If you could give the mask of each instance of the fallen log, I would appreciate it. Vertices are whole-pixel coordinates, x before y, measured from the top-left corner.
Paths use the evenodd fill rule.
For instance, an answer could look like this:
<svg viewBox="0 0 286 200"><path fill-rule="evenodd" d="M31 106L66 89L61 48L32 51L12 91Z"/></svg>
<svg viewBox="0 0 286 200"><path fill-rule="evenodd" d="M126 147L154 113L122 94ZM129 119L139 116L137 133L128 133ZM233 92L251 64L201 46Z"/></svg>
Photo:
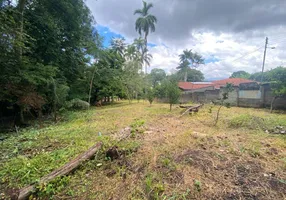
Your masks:
<svg viewBox="0 0 286 200"><path fill-rule="evenodd" d="M194 106L191 105L181 105L178 107L183 108L189 108Z"/></svg>
<svg viewBox="0 0 286 200"><path fill-rule="evenodd" d="M199 108L203 106L203 104L197 106L193 106L187 107L187 109L179 116L181 117L187 113L190 112L198 112Z"/></svg>
<svg viewBox="0 0 286 200"><path fill-rule="evenodd" d="M71 161L63 166L55 170L49 174L41 178L40 180L37 184L47 183L48 182L58 177L60 177L68 174L77 168L83 162L89 159L101 148L102 144L102 142L99 142L90 148L85 152L82 154L81 154ZM36 184L34 184L20 189L18 194L16 198L10 198L21 200L28 199L31 194L36 191Z"/></svg>

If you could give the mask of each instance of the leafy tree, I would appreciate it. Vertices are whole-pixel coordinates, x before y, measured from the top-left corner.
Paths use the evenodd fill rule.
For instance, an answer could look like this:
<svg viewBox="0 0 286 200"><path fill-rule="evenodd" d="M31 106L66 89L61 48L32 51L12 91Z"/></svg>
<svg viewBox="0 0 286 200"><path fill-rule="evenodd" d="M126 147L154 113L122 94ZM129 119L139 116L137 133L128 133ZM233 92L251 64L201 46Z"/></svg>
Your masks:
<svg viewBox="0 0 286 200"><path fill-rule="evenodd" d="M130 104L135 95L138 94L142 88L142 84L143 80L138 71L139 70L141 66L139 61L133 60L135 61L128 61L124 63L124 68L123 73L121 78L125 92Z"/></svg>
<svg viewBox="0 0 286 200"><path fill-rule="evenodd" d="M186 83L188 76L188 68L191 67L196 67L200 64L204 64L204 58L203 60L202 56L195 52L193 54L192 50L185 49L182 54L179 55L180 61L180 65L176 68L179 69L184 73L184 80Z"/></svg>
<svg viewBox="0 0 286 200"><path fill-rule="evenodd" d="M149 73L148 77L151 83L152 87L154 87L154 88L159 84L166 78L166 74L164 70L162 69L154 68L153 70L152 68L150 75Z"/></svg>
<svg viewBox="0 0 286 200"><path fill-rule="evenodd" d="M242 71L233 72L231 76L229 77L232 78L240 78L249 79L250 78L250 74L248 72L241 70Z"/></svg>
<svg viewBox="0 0 286 200"><path fill-rule="evenodd" d="M153 88L148 88L146 94L148 100L150 104L151 106L152 104L152 103L154 100L155 96L155 92Z"/></svg>
<svg viewBox="0 0 286 200"><path fill-rule="evenodd" d="M271 106L270 111L272 112L275 104L275 100L280 97L286 96L286 68L282 67L278 67L276 68L271 70L267 72L267 76L270 81L272 92L274 96L271 102Z"/></svg>
<svg viewBox="0 0 286 200"><path fill-rule="evenodd" d="M131 44L130 46L129 44L125 50L125 59L128 60L137 60L141 61L141 57L140 52L139 52L134 44Z"/></svg>
<svg viewBox="0 0 286 200"><path fill-rule="evenodd" d="M200 82L204 80L204 76L202 72L196 69L187 68L186 70L187 72L187 82ZM184 80L185 76L185 72L183 70L179 70L175 75L176 75L178 80Z"/></svg>
<svg viewBox="0 0 286 200"><path fill-rule="evenodd" d="M23 112L31 110L38 111L43 108L46 112L52 111L51 107L55 105L53 97L54 93L50 86L55 79L56 85L61 80L59 84L64 87L69 88L67 100L75 97L87 99L89 81L87 75L90 55L94 55L100 45L98 35L93 27L94 21L88 8L82 0L75 1L61 0L23 0L17 1L16 7L10 1L1 1L0 18L1 27L0 30L0 50L1 58L0 63L1 67L0 82L0 87L4 89L0 91L0 104L8 106L14 106L15 110L20 110L21 118L23 122ZM62 104L56 106L59 109Z"/></svg>
<svg viewBox="0 0 286 200"><path fill-rule="evenodd" d="M161 94L164 94L167 99L169 104L170 104L170 112L172 109L173 104L179 103L178 102L181 95L181 91L178 87L177 82L173 80L165 80L160 87L162 88L161 90Z"/></svg>

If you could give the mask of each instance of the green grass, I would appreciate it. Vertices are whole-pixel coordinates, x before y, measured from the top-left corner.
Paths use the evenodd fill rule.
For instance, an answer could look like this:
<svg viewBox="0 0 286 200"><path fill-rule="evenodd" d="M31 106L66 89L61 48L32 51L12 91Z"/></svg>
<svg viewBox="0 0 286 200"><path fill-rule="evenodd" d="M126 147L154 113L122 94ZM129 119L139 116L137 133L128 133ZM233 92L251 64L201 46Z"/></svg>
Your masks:
<svg viewBox="0 0 286 200"><path fill-rule="evenodd" d="M130 104L123 102L101 108L94 108L84 111L63 113L61 121L55 124L48 122L43 129L34 128L22 129L19 134L14 134L0 144L0 193L5 192L10 188L20 188L36 182L43 176L65 164L96 143L102 140L103 146L93 159L86 162L70 175L39 186L37 196L42 199L47 197L85 199L108 199L112 198L123 199L206 199L215 196L214 192L221 190L219 186L225 185L224 191L231 191L233 179L225 180L222 173L226 171L229 177L235 171L231 167L238 164L243 166L247 163L260 163L264 167L259 174L276 171L278 180L286 180L285 168L286 148L286 136L265 133L265 129L270 129L278 125L286 126L286 115L276 113L270 114L267 110L259 109L236 108L222 109L218 125L214 128L213 121L217 107L212 107L212 113L209 113L209 105L205 105L196 115L179 117L181 109L175 106L172 112L169 111L169 105L155 103L150 107L148 102ZM123 154L120 159L113 161L105 157L105 153L111 146L117 146ZM121 141L116 140L114 136L126 127L130 127L133 135ZM228 162L233 164L222 170L214 170L213 167L224 166ZM269 190L267 194L273 194L277 198L282 198L281 193ZM178 157L189 150L191 154L178 161ZM206 168L210 177L219 177L214 180L205 175ZM274 147L279 154L269 154Z"/></svg>

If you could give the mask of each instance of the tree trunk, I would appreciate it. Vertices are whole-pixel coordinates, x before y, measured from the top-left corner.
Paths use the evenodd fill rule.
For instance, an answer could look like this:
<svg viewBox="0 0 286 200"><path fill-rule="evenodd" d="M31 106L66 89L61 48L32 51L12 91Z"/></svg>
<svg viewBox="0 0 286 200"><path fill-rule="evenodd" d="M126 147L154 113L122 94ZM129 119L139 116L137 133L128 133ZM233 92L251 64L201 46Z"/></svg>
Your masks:
<svg viewBox="0 0 286 200"><path fill-rule="evenodd" d="M215 125L214 123L215 127L217 123L219 118L219 114L222 107L222 105L221 105L218 110L217 113L215 121Z"/></svg>
<svg viewBox="0 0 286 200"><path fill-rule="evenodd" d="M274 103L277 98L277 96L274 96L271 101L271 105L270 112L271 114L273 110L273 107Z"/></svg>
<svg viewBox="0 0 286 200"><path fill-rule="evenodd" d="M43 113L42 115L42 110L41 108L38 112L39 124L40 128L43 128L42 117Z"/></svg>
<svg viewBox="0 0 286 200"><path fill-rule="evenodd" d="M58 177L60 177L68 174L74 170L78 167L79 167L82 162L89 159L101 148L102 144L101 142L100 142L93 146L84 153L80 155L65 165L55 170L49 174L43 177L39 180L38 185L40 185L44 183L47 183L52 180ZM17 199L20 200L28 199L31 194L36 191L36 185L31 185L21 189L19 192Z"/></svg>
<svg viewBox="0 0 286 200"><path fill-rule="evenodd" d="M146 32L145 35L145 42L146 54L147 52L147 38L148 34ZM145 62L145 73L147 76L147 64Z"/></svg>
<svg viewBox="0 0 286 200"><path fill-rule="evenodd" d="M20 123L23 124L25 123L24 116L24 110L23 106L20 106Z"/></svg>
<svg viewBox="0 0 286 200"><path fill-rule="evenodd" d="M57 122L57 111L56 102L54 102L53 107L54 121Z"/></svg>
<svg viewBox="0 0 286 200"><path fill-rule="evenodd" d="M89 90L89 100L88 100L89 105L91 105L90 99L91 100L91 91L92 91L93 81L94 80L94 76L96 71L96 68L94 70L92 75L92 78L90 82L90 90ZM90 107L90 106L89 107Z"/></svg>
<svg viewBox="0 0 286 200"><path fill-rule="evenodd" d="M184 76L184 81L187 82L187 79L188 73L186 69Z"/></svg>
<svg viewBox="0 0 286 200"><path fill-rule="evenodd" d="M170 112L172 109L172 104L170 104Z"/></svg>

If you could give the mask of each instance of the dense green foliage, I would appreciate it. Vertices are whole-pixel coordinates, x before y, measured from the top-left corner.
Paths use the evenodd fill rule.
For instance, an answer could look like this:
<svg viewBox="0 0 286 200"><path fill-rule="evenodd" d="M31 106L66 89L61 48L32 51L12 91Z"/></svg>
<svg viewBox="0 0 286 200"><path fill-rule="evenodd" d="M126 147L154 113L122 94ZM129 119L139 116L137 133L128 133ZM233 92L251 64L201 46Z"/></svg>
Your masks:
<svg viewBox="0 0 286 200"><path fill-rule="evenodd" d="M203 64L204 64L204 60L201 55L195 52L191 52L193 51L191 50L185 49L182 54L179 55L180 61L180 65L176 68L179 69L181 74L184 74L184 79L182 79L186 82L188 79L188 75L190 71L189 72L190 67L198 67L198 65Z"/></svg>
<svg viewBox="0 0 286 200"><path fill-rule="evenodd" d="M0 93L1 114L11 112L11 106L14 107L13 112L20 112L22 121L24 112L33 111L37 113L42 111L47 112L51 112L52 108L57 109L64 104L65 101L75 98L86 100L88 88L90 56L95 56L99 50L100 44L99 38L93 27L94 21L90 12L83 0L72 0L74 1L62 0L58 1L52 0L21 0L15 5L7 1L1 1L0 20L1 25L0 36L1 73L0 78L0 85L2 89Z"/></svg>
<svg viewBox="0 0 286 200"><path fill-rule="evenodd" d="M150 106L154 100L155 96L155 90L152 88L148 88L146 92L146 95L148 102L149 100Z"/></svg>
<svg viewBox="0 0 286 200"><path fill-rule="evenodd" d="M157 86L156 89L155 96L159 98L166 99L170 106L170 111L172 110L172 106L180 101L179 100L179 99L181 95L181 91L178 86L177 83L177 82L173 77L169 77L169 78L164 80L161 85Z"/></svg>
<svg viewBox="0 0 286 200"><path fill-rule="evenodd" d="M23 0L15 2L3 0L0 9L0 46L1 64L0 85L2 89L0 93L0 117L11 116L17 116L19 124L24 123L24 118L29 117L32 112L34 116L53 113L56 121L58 111L63 109L76 108L86 109L87 104L93 105L99 101L113 101L115 96L122 98L128 98L131 102L132 98L144 97L144 86L148 80L141 72L144 64L149 65L153 55L148 54L147 43L148 30L144 27L141 31L145 32L145 40L141 38L135 39L133 44L127 44L123 38L113 38L110 48L102 48L102 39L98 34L95 28L95 22L88 8L83 0L42 0ZM145 5L148 7L147 12L151 5ZM155 30L151 27L151 31Z"/></svg>
<svg viewBox="0 0 286 200"><path fill-rule="evenodd" d="M21 125L30 116L37 117L49 114L53 114L55 121L58 117L57 112L68 109L84 109L103 101L113 101L116 97L129 99L130 103L134 99L147 99L152 103L155 97L175 99L167 95L173 93L168 90L175 88L176 82L183 79L182 70L175 74L168 76L163 69L153 69L149 75L142 73L144 66L149 67L152 57L147 48L147 38L150 33L155 31L156 17L148 12L154 5L143 1L143 9L138 9L133 13L140 15L136 22L135 27L140 36L132 44L128 44L123 38L113 38L109 48L103 48L102 39L95 29L95 22L88 8L83 0L50 0L23 0L15 2L4 0L1 4L0 20L1 24L0 33L1 61L0 87L4 88L0 92L0 117L11 117L15 119L16 125ZM189 50L184 60L180 60L194 66L203 62L201 56ZM187 67L184 72L188 72L187 81L201 81L205 78L201 72ZM171 85L167 82L170 78L174 80ZM177 100L169 100L173 104ZM144 32L144 38L140 37Z"/></svg>
<svg viewBox="0 0 286 200"><path fill-rule="evenodd" d="M241 71L233 72L231 76L229 77L232 78L242 78L249 79L250 78L250 74L249 73L242 70Z"/></svg>
<svg viewBox="0 0 286 200"><path fill-rule="evenodd" d="M175 75L177 78L177 80L185 80L185 76L187 73L187 77L186 81L189 82L199 82L204 81L204 76L202 72L196 69L188 68L187 68L183 70L179 70Z"/></svg>

